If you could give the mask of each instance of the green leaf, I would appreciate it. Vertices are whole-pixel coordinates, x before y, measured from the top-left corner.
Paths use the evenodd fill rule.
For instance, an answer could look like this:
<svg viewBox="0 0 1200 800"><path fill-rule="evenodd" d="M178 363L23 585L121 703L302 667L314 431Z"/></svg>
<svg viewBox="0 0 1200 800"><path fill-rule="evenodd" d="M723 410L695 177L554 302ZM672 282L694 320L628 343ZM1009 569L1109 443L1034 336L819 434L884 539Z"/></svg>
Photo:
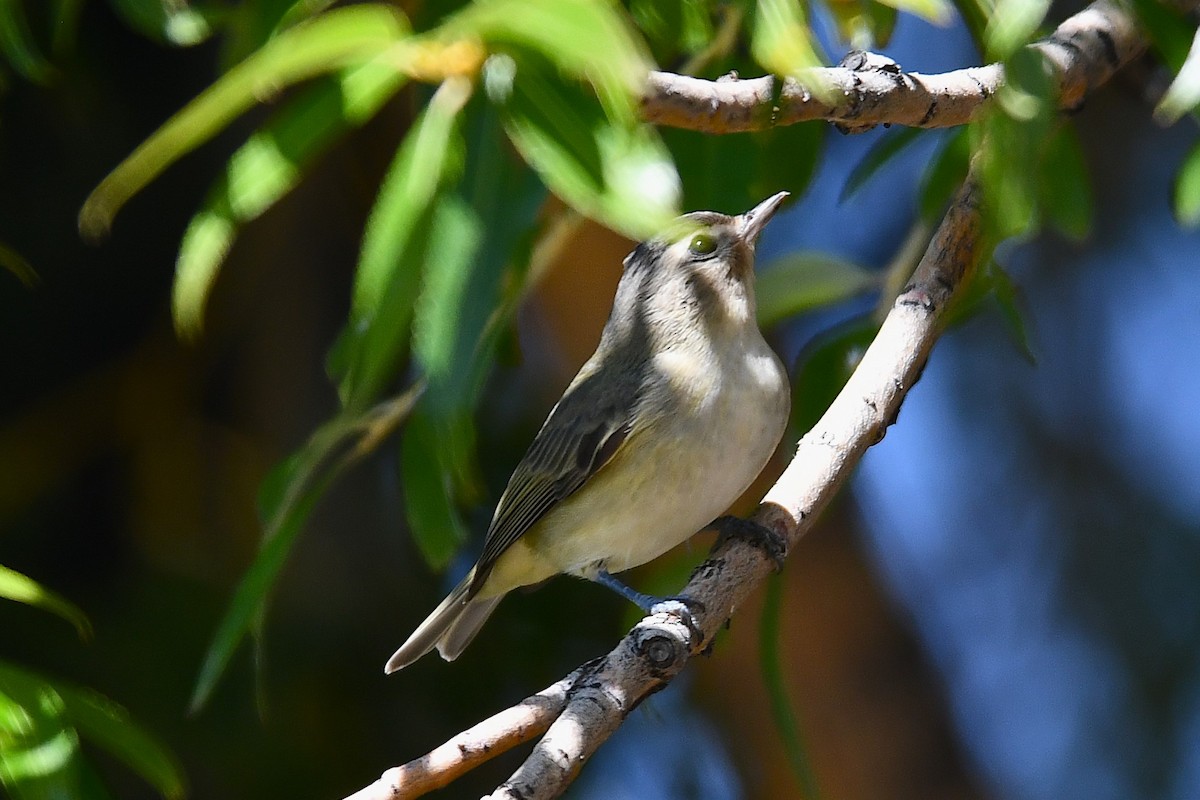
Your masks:
<svg viewBox="0 0 1200 800"><path fill-rule="evenodd" d="M807 431L815 425L845 385L878 331L879 323L869 313L849 320L821 333L803 347L793 370L794 377L792 421L797 430Z"/></svg>
<svg viewBox="0 0 1200 800"><path fill-rule="evenodd" d="M1133 0L1132 4L1141 28L1148 36L1154 48L1170 68L1176 72L1181 69L1192 47L1197 27L1182 11L1158 0Z"/></svg>
<svg viewBox="0 0 1200 800"><path fill-rule="evenodd" d="M1073 127L1068 123L1062 123L1045 144L1046 150L1042 167L1039 200L1049 223L1070 239L1077 241L1083 241L1091 231L1093 212L1093 195L1082 147Z"/></svg>
<svg viewBox="0 0 1200 800"><path fill-rule="evenodd" d="M212 137L246 110L287 86L324 73L371 61L408 35L408 28L402 16L389 6L364 4L335 10L285 32L231 70L172 117L104 179L85 201L79 217L79 227L85 237L96 238L106 234L117 211L136 193L172 163Z"/></svg>
<svg viewBox="0 0 1200 800"><path fill-rule="evenodd" d="M1032 365L1036 365L1037 359L1032 349L1017 287L1005 270L993 261L988 268L988 278L1004 322L1013 342L1026 360Z"/></svg>
<svg viewBox="0 0 1200 800"><path fill-rule="evenodd" d="M995 0L953 0L954 5L971 35L973 41L980 52L986 50L986 35L987 27L995 11Z"/></svg>
<svg viewBox="0 0 1200 800"><path fill-rule="evenodd" d="M997 0L995 8L990 15L985 35L987 57L991 60L1006 60L1034 38L1049 9L1050 0Z"/></svg>
<svg viewBox="0 0 1200 800"><path fill-rule="evenodd" d="M759 324L766 329L792 316L822 306L840 301L879 286L879 275L849 262L822 253L790 253L764 267L758 276L756 289Z"/></svg>
<svg viewBox="0 0 1200 800"><path fill-rule="evenodd" d="M924 131L920 128L908 127L890 128L879 136L868 151L852 170L839 198L839 202L843 202L855 194L893 158L917 140Z"/></svg>
<svg viewBox="0 0 1200 800"><path fill-rule="evenodd" d="M190 703L193 713L205 705L245 636L262 617L268 596L295 540L316 504L334 479L373 450L408 417L424 389L424 383L417 383L401 394L360 415L344 412L317 430L302 449L274 470L264 482L260 497L261 514L264 521L263 546L240 583L205 656Z"/></svg>
<svg viewBox="0 0 1200 800"><path fill-rule="evenodd" d="M388 64L372 63L354 67L316 83L294 99L268 121L230 158L225 172L212 189L204 206L191 220L184 236L177 262L173 298L173 312L177 329L184 335L197 335L202 327L204 307L219 270L241 226L270 208L299 182L310 164L338 137L369 119L403 86L406 76Z"/></svg>
<svg viewBox="0 0 1200 800"><path fill-rule="evenodd" d="M0 660L0 783L15 800L59 800L78 797L80 784L80 755L78 735L67 717L64 703L58 692L36 674Z"/></svg>
<svg viewBox="0 0 1200 800"><path fill-rule="evenodd" d="M691 210L706 209L735 213L745 211L778 191L787 190L795 196L801 195L813 176L822 151L828 126L821 123L807 123L757 132L728 134L717 136L679 129L666 129L661 133L678 167L683 186L684 207ZM739 180L730 180L731 175L741 176Z"/></svg>
<svg viewBox="0 0 1200 800"><path fill-rule="evenodd" d="M403 142L386 175L367 222L352 299L350 320L330 364L346 409L358 411L374 403L393 379L409 340L409 327L432 232L433 218L446 186L460 176L464 148L458 116L470 96L471 86L464 78L444 82Z"/></svg>
<svg viewBox="0 0 1200 800"><path fill-rule="evenodd" d="M1174 198L1174 208L1176 217L1180 225L1191 228L1200 226L1200 146L1196 146L1189 154L1181 167L1175 183Z"/></svg>
<svg viewBox="0 0 1200 800"><path fill-rule="evenodd" d="M0 242L0 266L6 269L24 284L27 288L31 288L37 284L39 280L37 273L29 263L15 250Z"/></svg>
<svg viewBox="0 0 1200 800"><path fill-rule="evenodd" d="M967 175L970 157L970 142L967 128L960 128L947 137L939 153L935 156L922 176L919 192L919 209L921 217L926 221L932 223L939 219L951 197L963 183Z"/></svg>
<svg viewBox="0 0 1200 800"><path fill-rule="evenodd" d="M132 720L125 709L93 691L57 684L56 688L64 702L66 712L84 739L101 747L153 786L165 798L182 798L186 793L184 774L178 760L159 740Z"/></svg>
<svg viewBox="0 0 1200 800"><path fill-rule="evenodd" d="M515 73L510 94L500 98L504 128L524 158L536 170L550 189L574 208L632 239L645 239L659 231L679 213L679 180L667 149L655 130L648 126L610 118L582 86L557 74L547 63L530 52L514 59Z"/></svg>
<svg viewBox="0 0 1200 800"><path fill-rule="evenodd" d="M433 423L425 414L415 414L406 427L401 448L401 467L405 497L405 510L414 540L427 563L434 569L444 568L467 537L467 529L457 510L449 473L442 462L444 443L440 441Z"/></svg>
<svg viewBox="0 0 1200 800"><path fill-rule="evenodd" d="M894 8L899 11L909 13L922 18L936 25L946 26L950 24L953 16L953 8L947 0L878 0L883 4Z"/></svg>
<svg viewBox="0 0 1200 800"><path fill-rule="evenodd" d="M477 0L446 22L441 29L449 36L477 36L489 45L499 45L535 53L546 59L567 76L586 80L594 86L606 113L615 120L629 125L633 123L642 85L652 64L638 35L632 30L614 5L602 0Z"/></svg>
<svg viewBox="0 0 1200 800"><path fill-rule="evenodd" d="M125 709L93 691L64 682L52 681L22 668L0 661L0 782L9 787L15 780L18 797L77 797L79 783L78 741L80 736L107 751L156 788L163 797L174 799L185 795L184 777L177 760L157 739L133 721ZM45 795L41 789L55 786Z"/></svg>
<svg viewBox="0 0 1200 800"><path fill-rule="evenodd" d="M1039 202L1041 194L1040 180L1044 177L1047 143L1051 137L1057 113L1051 100L1053 88L1044 57L1037 51L1026 48L1016 52L1006 64L1008 80L996 96L996 103L969 127L979 153L979 172L983 195L984 220L993 241L1028 235L1037 229L1045 210Z"/></svg>
<svg viewBox="0 0 1200 800"><path fill-rule="evenodd" d="M1154 112L1155 119L1162 124L1171 124L1177 121L1200 103L1200 29L1197 29L1187 56L1175 77Z"/></svg>
<svg viewBox="0 0 1200 800"><path fill-rule="evenodd" d="M0 597L33 606L58 615L75 627L81 639L88 640L92 635L92 627L84 612L78 607L58 594L45 588L32 579L0 564Z"/></svg>
<svg viewBox="0 0 1200 800"><path fill-rule="evenodd" d="M823 63L802 6L794 0L758 0L751 42L751 52L755 60L772 74L781 76L800 77L805 70L819 66Z"/></svg>
<svg viewBox="0 0 1200 800"><path fill-rule="evenodd" d="M786 679L783 672L779 640L783 579L777 574L769 578L760 627L759 642L759 661L771 708L772 718L790 765L799 784L800 796L804 800L819 800L820 794L807 748L802 737L798 716L788 696Z"/></svg>
<svg viewBox="0 0 1200 800"><path fill-rule="evenodd" d="M11 65L18 73L27 79L39 83L47 83L53 73L53 68L41 53L28 24L21 0L0 0L0 50Z"/></svg>
<svg viewBox="0 0 1200 800"><path fill-rule="evenodd" d="M873 0L865 0L861 2L846 3L840 2L828 4L826 8L833 18L838 30L839 38L855 49L872 50L887 44L894 30L898 16L896 8Z"/></svg>
<svg viewBox="0 0 1200 800"><path fill-rule="evenodd" d="M197 44L208 38L212 32L210 13L196 3L179 2L175 0L110 0L110 5L129 25L144 35L176 46L189 46Z"/></svg>

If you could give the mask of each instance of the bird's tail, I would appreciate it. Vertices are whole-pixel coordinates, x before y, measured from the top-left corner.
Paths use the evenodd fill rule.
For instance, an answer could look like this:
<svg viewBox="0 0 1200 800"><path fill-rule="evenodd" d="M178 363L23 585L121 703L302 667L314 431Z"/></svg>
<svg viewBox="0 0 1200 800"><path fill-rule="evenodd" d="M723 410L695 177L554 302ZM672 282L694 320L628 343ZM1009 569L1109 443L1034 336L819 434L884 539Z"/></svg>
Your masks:
<svg viewBox="0 0 1200 800"><path fill-rule="evenodd" d="M471 597L469 592L474 575L473 569L420 625L391 657L385 666L385 673L389 674L409 665L436 647L444 660L451 661L458 657L478 632L504 595L483 599Z"/></svg>

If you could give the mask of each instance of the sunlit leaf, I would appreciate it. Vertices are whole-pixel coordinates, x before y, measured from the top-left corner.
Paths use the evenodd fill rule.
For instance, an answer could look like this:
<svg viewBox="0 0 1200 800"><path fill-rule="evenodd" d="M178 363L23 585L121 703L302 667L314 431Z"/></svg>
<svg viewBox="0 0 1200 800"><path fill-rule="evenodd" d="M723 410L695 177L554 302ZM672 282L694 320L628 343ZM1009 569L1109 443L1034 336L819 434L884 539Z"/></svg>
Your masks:
<svg viewBox="0 0 1200 800"><path fill-rule="evenodd" d="M371 452L407 418L425 386L419 382L400 395L373 408L363 415L344 412L317 430L301 450L275 469L263 484L260 499L264 541L259 553L240 583L205 656L190 703L193 712L204 706L227 668L235 651L257 620L261 619L268 597L296 538L316 504L334 479Z"/></svg>
<svg viewBox="0 0 1200 800"><path fill-rule="evenodd" d="M1014 53L1006 64L1008 81L996 95L996 105L988 109L970 128L979 157L979 172L983 195L984 220L994 241L1031 234L1040 225L1044 212L1041 202L1041 179L1045 172L1046 144L1051 136L1057 113L1051 98L1053 88L1043 56L1033 49L1023 49ZM1014 164L1022 164L1022 169L1013 169Z"/></svg>
<svg viewBox="0 0 1200 800"><path fill-rule="evenodd" d="M874 142L869 150L851 171L838 201L844 201L855 194L884 166L892 159L920 137L923 131L914 127L900 127L887 130Z"/></svg>
<svg viewBox="0 0 1200 800"><path fill-rule="evenodd" d="M581 212L634 239L643 239L657 232L679 213L679 179L668 151L655 130L645 126L611 119L580 84L561 77L547 64L530 53L515 60L516 71L511 94L502 99L502 117L506 131L518 149L552 191Z"/></svg>
<svg viewBox="0 0 1200 800"><path fill-rule="evenodd" d="M1200 146L1196 146L1189 154L1181 167L1175 183L1174 198L1174 208L1176 217L1180 224L1187 227L1195 227L1200 225Z"/></svg>
<svg viewBox="0 0 1200 800"><path fill-rule="evenodd" d="M403 142L384 179L367 222L352 298L350 319L332 365L345 408L359 411L374 402L393 379L409 340L409 329L440 192L461 174L464 145L461 138L459 114L471 94L470 84L464 79L452 79L442 85Z"/></svg>
<svg viewBox="0 0 1200 800"><path fill-rule="evenodd" d="M176 266L173 307L176 326L184 336L198 333L202 325L204 307L216 275L242 225L271 207L300 181L309 165L338 137L369 119L404 85L406 75L387 64L371 63L348 69L336 76L325 78L293 99L249 138L230 159L225 172L213 188L203 208L194 216L185 232Z"/></svg>
<svg viewBox="0 0 1200 800"><path fill-rule="evenodd" d="M51 65L42 54L29 27L22 4L22 0L0 0L0 51L18 73L31 81L40 82L48 81L53 71Z"/></svg>
<svg viewBox="0 0 1200 800"><path fill-rule="evenodd" d="M43 779L59 775L72 784L78 784L78 764L72 764L77 754L80 737L108 752L148 782L164 797L173 800L185 794L185 784L182 769L166 747L131 718L125 709L93 691L62 682L50 680L14 665L0 662L0 782L7 784L4 773L23 775L26 782L33 778ZM15 745L22 738L36 742L33 747ZM58 797L81 797L77 790L65 795L48 795ZM15 797L37 796L17 791Z"/></svg>
<svg viewBox="0 0 1200 800"><path fill-rule="evenodd" d="M30 605L56 614L74 626L82 639L90 639L92 634L91 624L82 610L58 594L46 588L23 574L0 565L0 597Z"/></svg>
<svg viewBox="0 0 1200 800"><path fill-rule="evenodd" d="M1200 29L1197 30L1187 56L1175 77L1154 111L1155 119L1164 124L1171 124L1193 109L1200 101Z"/></svg>
<svg viewBox="0 0 1200 800"><path fill-rule="evenodd" d="M80 796L80 755L78 735L67 716L64 701L58 692L37 674L0 660L0 784L14 800L61 800Z"/></svg>
<svg viewBox="0 0 1200 800"><path fill-rule="evenodd" d="M652 64L638 36L630 27L614 5L603 0L477 0L443 25L444 34L477 36L489 45L507 45L536 53L548 60L566 76L585 79L594 86L606 113L616 120L632 123L636 113L636 105L645 76Z"/></svg>
<svg viewBox="0 0 1200 800"><path fill-rule="evenodd" d="M758 0L751 45L751 52L756 61L771 73L782 76L799 76L804 70L819 66L822 62L810 27L806 19L802 5L794 0Z"/></svg>
<svg viewBox="0 0 1200 800"><path fill-rule="evenodd" d="M757 280L758 319L761 326L770 327L794 315L825 305L840 301L877 287L879 283L878 274L826 254L797 252L788 254L763 267Z"/></svg>
<svg viewBox="0 0 1200 800"><path fill-rule="evenodd" d="M102 748L150 783L163 797L172 799L183 797L185 793L185 782L182 768L174 756L158 739L132 720L125 709L92 691L56 684L56 688L64 702L66 712L80 734L85 740Z"/></svg>
<svg viewBox="0 0 1200 800"><path fill-rule="evenodd" d="M335 10L285 32L224 75L170 119L105 178L86 200L78 218L82 234L94 238L106 234L117 211L136 193L172 163L212 137L248 109L287 86L324 73L371 61L406 36L409 28L396 10L383 5L359 5Z"/></svg>
<svg viewBox="0 0 1200 800"><path fill-rule="evenodd" d="M1091 231L1093 212L1092 188L1081 145L1072 125L1063 123L1051 136L1045 144L1045 154L1041 172L1040 201L1048 222L1066 236L1076 241L1083 241Z"/></svg>
<svg viewBox="0 0 1200 800"><path fill-rule="evenodd" d="M212 34L212 27L203 7L197 3L180 2L176 0L110 0L110 5L128 24L144 35L179 46L195 45L207 39Z"/></svg>
<svg viewBox="0 0 1200 800"><path fill-rule="evenodd" d="M1004 60L1035 38L1038 29L1045 17L1050 5L1050 0L997 0L994 11L990 15L985 35L987 57L992 60Z"/></svg>
<svg viewBox="0 0 1200 800"><path fill-rule="evenodd" d="M870 50L887 45L894 30L898 15L895 7L870 0L861 2L830 2L827 7L838 29L839 38L848 43L852 49Z"/></svg>
<svg viewBox="0 0 1200 800"><path fill-rule="evenodd" d="M922 18L932 23L944 26L949 24L953 16L953 7L947 0L877 0L882 4L893 7L899 11L906 12Z"/></svg>

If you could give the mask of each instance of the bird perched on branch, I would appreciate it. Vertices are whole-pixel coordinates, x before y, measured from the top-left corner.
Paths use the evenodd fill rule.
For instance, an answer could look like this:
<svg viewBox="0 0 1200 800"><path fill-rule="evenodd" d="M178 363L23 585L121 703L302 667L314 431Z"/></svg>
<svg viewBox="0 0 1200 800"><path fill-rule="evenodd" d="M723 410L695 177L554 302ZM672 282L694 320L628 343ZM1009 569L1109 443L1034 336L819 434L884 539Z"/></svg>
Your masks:
<svg viewBox="0 0 1200 800"><path fill-rule="evenodd" d="M507 592L565 572L609 586L648 612L662 601L630 589L611 575L654 559L712 523L751 484L773 453L783 433L789 410L789 386L785 370L761 335L756 320L753 265L756 239L787 195L783 191L737 217L703 210L680 217L665 233L639 245L626 259L610 316L595 354L585 363L552 411L511 477L495 511L480 558L470 572L386 663L385 672L399 671L436 647L446 661L460 655Z"/></svg>

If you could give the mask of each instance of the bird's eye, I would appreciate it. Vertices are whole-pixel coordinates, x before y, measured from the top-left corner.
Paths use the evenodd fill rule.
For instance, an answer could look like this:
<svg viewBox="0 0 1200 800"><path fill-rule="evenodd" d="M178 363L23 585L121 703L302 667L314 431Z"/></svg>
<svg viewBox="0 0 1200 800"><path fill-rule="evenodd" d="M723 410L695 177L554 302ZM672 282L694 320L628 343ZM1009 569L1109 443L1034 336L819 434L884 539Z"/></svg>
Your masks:
<svg viewBox="0 0 1200 800"><path fill-rule="evenodd" d="M717 246L716 239L711 234L700 233L693 236L689 244L689 251L695 255L704 256L710 255L716 250Z"/></svg>

